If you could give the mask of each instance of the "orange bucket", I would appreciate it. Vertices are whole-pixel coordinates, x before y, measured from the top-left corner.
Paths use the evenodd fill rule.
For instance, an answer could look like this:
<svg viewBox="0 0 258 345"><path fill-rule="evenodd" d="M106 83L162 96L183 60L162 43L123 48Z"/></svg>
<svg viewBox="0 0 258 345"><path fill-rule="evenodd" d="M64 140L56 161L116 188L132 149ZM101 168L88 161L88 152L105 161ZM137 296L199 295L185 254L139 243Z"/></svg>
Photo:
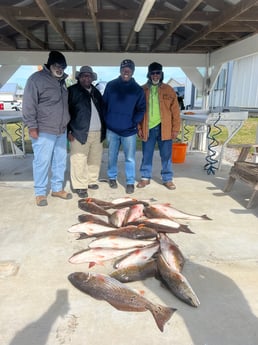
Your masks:
<svg viewBox="0 0 258 345"><path fill-rule="evenodd" d="M176 142L172 144L172 162L175 163L184 163L186 155L187 147L187 143L180 143Z"/></svg>

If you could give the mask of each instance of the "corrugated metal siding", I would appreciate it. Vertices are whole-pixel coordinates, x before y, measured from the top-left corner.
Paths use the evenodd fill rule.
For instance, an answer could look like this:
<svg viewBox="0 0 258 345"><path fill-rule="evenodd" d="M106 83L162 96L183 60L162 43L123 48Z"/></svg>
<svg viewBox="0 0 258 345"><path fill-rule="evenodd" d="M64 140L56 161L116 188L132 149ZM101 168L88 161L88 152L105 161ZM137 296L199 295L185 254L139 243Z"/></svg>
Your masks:
<svg viewBox="0 0 258 345"><path fill-rule="evenodd" d="M254 108L258 108L258 54L234 61L231 87L230 98L230 105L240 107Z"/></svg>

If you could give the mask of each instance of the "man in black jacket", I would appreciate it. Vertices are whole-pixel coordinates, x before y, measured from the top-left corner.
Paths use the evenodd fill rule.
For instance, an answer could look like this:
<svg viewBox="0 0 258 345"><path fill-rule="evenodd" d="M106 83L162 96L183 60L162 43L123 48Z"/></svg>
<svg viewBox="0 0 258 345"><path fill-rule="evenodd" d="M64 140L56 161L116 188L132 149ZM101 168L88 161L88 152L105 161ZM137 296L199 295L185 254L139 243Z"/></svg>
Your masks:
<svg viewBox="0 0 258 345"><path fill-rule="evenodd" d="M103 103L101 93L92 84L93 81L97 80L97 76L90 66L82 66L79 72L76 72L76 78L78 82L68 88L69 93L68 100L71 119L68 125L68 139L70 142L70 158L71 182L73 188L80 198L84 198L88 196L87 189L97 189L99 188L97 183L100 169L103 147L102 143L105 138L105 127L103 119Z"/></svg>

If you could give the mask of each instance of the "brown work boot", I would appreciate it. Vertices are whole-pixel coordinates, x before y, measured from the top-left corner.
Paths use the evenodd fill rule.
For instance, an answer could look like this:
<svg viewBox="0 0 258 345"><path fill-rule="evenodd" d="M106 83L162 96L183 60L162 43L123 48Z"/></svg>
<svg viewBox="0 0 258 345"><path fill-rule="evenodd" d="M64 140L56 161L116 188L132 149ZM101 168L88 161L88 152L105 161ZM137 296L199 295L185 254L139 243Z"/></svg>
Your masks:
<svg viewBox="0 0 258 345"><path fill-rule="evenodd" d="M169 182L164 182L163 185L170 190L175 190L176 188L175 184L171 181L167 181Z"/></svg>
<svg viewBox="0 0 258 345"><path fill-rule="evenodd" d="M43 196L39 195L41 196L36 196L36 202L37 206L46 206L48 205L47 201L47 197L45 196Z"/></svg>
<svg viewBox="0 0 258 345"><path fill-rule="evenodd" d="M72 199L72 194L67 192L63 190L56 192L52 192L51 196L52 195L54 197L58 197L62 199L69 200L67 199Z"/></svg>
<svg viewBox="0 0 258 345"><path fill-rule="evenodd" d="M148 179L141 179L137 185L135 186L138 188L143 188L148 185L150 184L150 180Z"/></svg>

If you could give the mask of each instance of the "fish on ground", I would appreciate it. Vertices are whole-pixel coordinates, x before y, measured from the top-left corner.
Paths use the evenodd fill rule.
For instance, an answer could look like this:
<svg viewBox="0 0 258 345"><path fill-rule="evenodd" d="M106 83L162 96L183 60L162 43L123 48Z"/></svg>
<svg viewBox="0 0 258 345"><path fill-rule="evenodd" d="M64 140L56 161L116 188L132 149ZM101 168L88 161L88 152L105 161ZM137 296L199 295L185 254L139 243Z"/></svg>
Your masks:
<svg viewBox="0 0 258 345"><path fill-rule="evenodd" d="M123 283L131 282L135 281L144 280L150 277L154 277L156 276L158 271L157 268L157 264L156 259L152 259L148 261L138 264L128 266L124 268L114 270L110 275L112 277Z"/></svg>
<svg viewBox="0 0 258 345"><path fill-rule="evenodd" d="M174 269L170 266L168 264L162 255L157 255L157 263L159 275L159 279L163 282L174 295L184 302L191 306L196 307L200 306L200 301L193 290L188 281L181 273Z"/></svg>
<svg viewBox="0 0 258 345"><path fill-rule="evenodd" d="M133 265L146 263L148 261L158 252L159 248L159 242L155 241L153 244L146 246L142 248L139 248L129 253L121 258L117 259L114 263L113 267L117 269L121 269Z"/></svg>
<svg viewBox="0 0 258 345"><path fill-rule="evenodd" d="M78 207L84 211L94 214L99 215L110 216L110 213L106 211L103 207L98 205L93 202L88 202L84 199L80 199L79 201L78 199Z"/></svg>
<svg viewBox="0 0 258 345"><path fill-rule="evenodd" d="M117 210L112 213L109 217L109 221L112 225L116 227L120 227L124 225L125 225L125 221L127 217L127 215L130 209L129 207L124 207L122 208Z"/></svg>
<svg viewBox="0 0 258 345"><path fill-rule="evenodd" d="M107 221L95 215L90 214L88 213L84 213L86 214L81 214L78 216L78 220L80 223L89 222L87 221L93 222L97 224L103 225L111 227L113 227L114 226Z"/></svg>
<svg viewBox="0 0 258 345"><path fill-rule="evenodd" d="M126 217L125 222L127 224L136 220L143 216L143 211L145 206L142 204L137 204L132 206L131 206L128 212Z"/></svg>
<svg viewBox="0 0 258 345"><path fill-rule="evenodd" d="M117 230L117 228L103 225L94 223L95 222L88 221L90 222L79 223L72 225L69 229L68 227L68 232L75 233L85 233L88 235L94 235L98 233L102 233L107 232L111 230Z"/></svg>
<svg viewBox="0 0 258 345"><path fill-rule="evenodd" d="M82 199L83 201L88 203L92 203L92 202L101 207L108 207L112 206L112 202L107 201L100 199L89 197L85 197L87 198Z"/></svg>
<svg viewBox="0 0 258 345"><path fill-rule="evenodd" d="M157 232L176 233L180 232L184 232L193 234L192 230L190 229L188 225L182 224L179 223L174 220L173 220L166 218L145 218L141 217L139 219L129 223L130 224L144 224L148 227L154 228Z"/></svg>
<svg viewBox="0 0 258 345"><path fill-rule="evenodd" d="M115 204L113 204L113 205L109 207L105 207L105 209L113 208L114 209L119 209L125 207L129 207L139 204L144 204L142 205L146 206L150 205L146 202L141 200L136 200L136 199L134 200L130 200Z"/></svg>
<svg viewBox="0 0 258 345"><path fill-rule="evenodd" d="M151 205L147 207L145 207L144 212L146 216L156 218L165 218L174 219L195 220L212 220L206 215L195 215L187 213L184 212L175 208L170 204L169 203L165 203L163 204L159 204Z"/></svg>
<svg viewBox="0 0 258 345"><path fill-rule="evenodd" d="M89 248L111 248L115 249L138 248L144 247L154 242L150 239L146 240L139 240L118 236L112 235L114 236L107 236L96 239L90 242L88 245Z"/></svg>
<svg viewBox="0 0 258 345"><path fill-rule="evenodd" d="M143 199L139 200L138 199L127 196L118 198L112 200L112 204L119 205L117 204L122 204L124 202L128 201L141 202L146 203L147 206L150 202L153 202L158 201L156 199L152 198L141 200Z"/></svg>
<svg viewBox="0 0 258 345"><path fill-rule="evenodd" d="M163 257L168 264L171 268L177 270L175 271L181 272L183 268L185 261L184 257L182 253L179 248L173 240L169 238L166 234L160 233L159 239L160 247L160 251Z"/></svg>
<svg viewBox="0 0 258 345"><path fill-rule="evenodd" d="M91 267L97 264L102 266L104 261L108 261L118 257L122 257L131 252L135 250L134 248L121 249L101 248L87 248L89 249L82 250L78 252L73 254L68 260L70 263L74 264L89 263Z"/></svg>
<svg viewBox="0 0 258 345"><path fill-rule="evenodd" d="M88 235L85 233L79 233L79 235L76 240L80 240L85 239L92 237L99 237L116 235L118 236L125 237L133 239L152 239L157 238L158 233L157 233L155 229L149 228L141 225L137 226L133 225L128 225L130 226L121 227L114 230L106 231L98 233L96 233Z"/></svg>
<svg viewBox="0 0 258 345"><path fill-rule="evenodd" d="M107 275L94 273L74 272L69 275L68 278L72 285L81 291L98 300L104 300L118 310L122 311L141 312L150 311L153 316L156 323L161 332L163 332L165 324L171 317L176 310L176 309L153 303L147 299L126 286L117 280Z"/></svg>

